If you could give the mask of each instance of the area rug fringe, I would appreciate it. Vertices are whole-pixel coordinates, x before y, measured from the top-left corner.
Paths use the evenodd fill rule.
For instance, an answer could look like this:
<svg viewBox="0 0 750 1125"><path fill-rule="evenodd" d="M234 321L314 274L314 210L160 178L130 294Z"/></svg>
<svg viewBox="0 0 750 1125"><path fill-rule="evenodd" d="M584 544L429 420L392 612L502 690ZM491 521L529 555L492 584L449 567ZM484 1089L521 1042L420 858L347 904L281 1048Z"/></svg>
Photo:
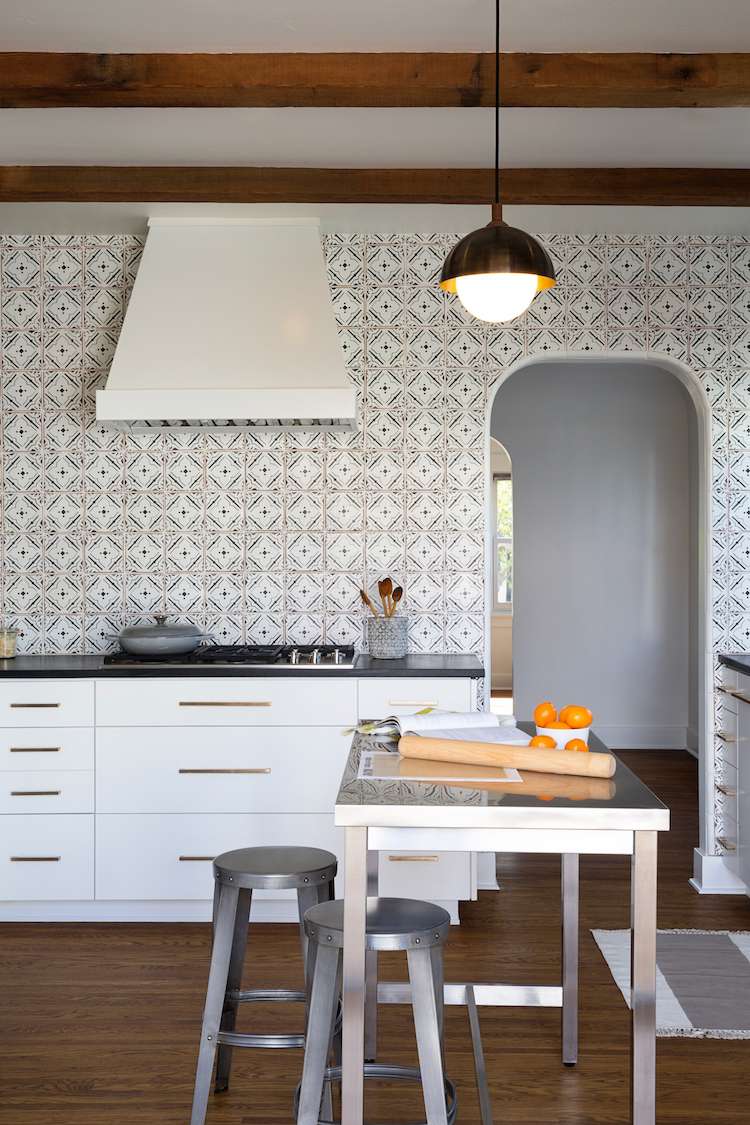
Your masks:
<svg viewBox="0 0 750 1125"><path fill-rule="evenodd" d="M706 1039L743 1040L750 1040L750 1030L734 1030L687 1028L662 1027L656 1027L656 1037Z"/></svg>

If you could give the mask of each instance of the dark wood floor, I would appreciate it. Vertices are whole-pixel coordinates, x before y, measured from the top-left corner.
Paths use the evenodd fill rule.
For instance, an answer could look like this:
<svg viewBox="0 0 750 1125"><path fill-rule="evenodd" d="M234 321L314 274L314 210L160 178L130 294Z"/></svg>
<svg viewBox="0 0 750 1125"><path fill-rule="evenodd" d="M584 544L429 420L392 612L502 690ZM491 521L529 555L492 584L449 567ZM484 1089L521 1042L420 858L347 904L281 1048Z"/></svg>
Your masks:
<svg viewBox="0 0 750 1125"><path fill-rule="evenodd" d="M184 1125L188 1120L195 1053L209 948L209 933L206 925L12 925L0 925L0 1125ZM628 1120L628 1013L588 932L591 927L620 928L628 923L629 861L616 857L582 859L581 1052L577 1069L561 1067L559 1055L559 1013L553 1010L482 1010L481 1018L497 1121L509 1125L621 1125ZM557 982L559 970L559 863L548 857L506 857L498 863L503 892L486 893L463 909L463 926L452 929L447 952L447 975L457 979ZM687 886L696 835L696 764L687 754L638 752L624 757L673 809L673 829L661 847L659 921L661 927L750 929L750 900L734 897L699 897ZM662 1040L658 1042L658 1125L739 1125L750 1120L747 1081L750 1041ZM291 1122L291 1096L301 1060L299 1052L237 1052L231 1091L211 1100L208 1125ZM298 978L296 934L291 926L256 926L248 962L255 984L293 984ZM461 1122L479 1122L465 1011L449 1008L446 1031L448 1068L459 1089ZM419 1121L418 1096L400 1086L367 1094L372 1121ZM407 1008L385 1008L382 1021L382 1056L413 1058L414 1044ZM263 1016L265 1026L298 1025L299 1012L245 1007L243 1022ZM395 977L403 971L398 959L385 964L385 975Z"/></svg>

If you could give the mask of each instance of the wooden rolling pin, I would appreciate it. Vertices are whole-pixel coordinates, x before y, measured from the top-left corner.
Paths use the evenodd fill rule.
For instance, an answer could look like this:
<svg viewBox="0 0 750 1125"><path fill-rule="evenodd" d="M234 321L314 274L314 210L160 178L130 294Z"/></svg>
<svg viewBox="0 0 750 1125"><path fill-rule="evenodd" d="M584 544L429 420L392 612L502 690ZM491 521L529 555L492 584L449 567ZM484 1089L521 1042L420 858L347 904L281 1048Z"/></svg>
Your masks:
<svg viewBox="0 0 750 1125"><path fill-rule="evenodd" d="M616 759L609 753L555 750L508 744L494 744L465 740L441 739L415 735L403 735L399 741L398 747L400 755L407 757L490 766L497 766L549 773L589 777L610 778L616 771Z"/></svg>
<svg viewBox="0 0 750 1125"><path fill-rule="evenodd" d="M486 775L479 776L480 769L484 771L492 767L477 767L477 777L470 775L461 782L446 779L446 771L450 769L450 763L403 758L400 764L398 776L405 779L416 777L422 779L426 777L438 784L449 787L477 789L482 791L522 796L535 796L543 799L562 798L579 801L590 800L611 800L616 792L615 782L603 778L553 774L528 771L521 774L522 782L493 781L487 779Z"/></svg>

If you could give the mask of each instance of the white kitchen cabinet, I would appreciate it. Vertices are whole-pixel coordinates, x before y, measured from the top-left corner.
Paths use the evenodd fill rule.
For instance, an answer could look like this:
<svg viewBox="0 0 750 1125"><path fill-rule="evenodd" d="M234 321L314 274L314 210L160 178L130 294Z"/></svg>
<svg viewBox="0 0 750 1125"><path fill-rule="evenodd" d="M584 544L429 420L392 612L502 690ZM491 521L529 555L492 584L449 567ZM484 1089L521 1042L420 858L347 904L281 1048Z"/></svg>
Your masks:
<svg viewBox="0 0 750 1125"><path fill-rule="evenodd" d="M97 684L97 726L138 726L142 727L183 726L223 727L228 726L330 726L351 723L356 710L356 682L350 678L318 678L313 671L301 677L275 678L250 677L244 678L181 678L100 680Z"/></svg>
<svg viewBox="0 0 750 1125"><path fill-rule="evenodd" d="M351 740L342 736L340 727L250 727L226 727L215 735L204 729L160 728L100 728L97 739L97 811L101 813L221 813L331 813Z"/></svg>
<svg viewBox="0 0 750 1125"><path fill-rule="evenodd" d="M85 901L94 898L94 816L63 815L43 816L10 815L2 817L0 824L0 898L6 902L61 901Z"/></svg>
<svg viewBox="0 0 750 1125"><path fill-rule="evenodd" d="M92 725L88 728L44 728L29 727L0 729L0 774L4 771L36 770L43 771L94 770L95 731Z"/></svg>
<svg viewBox="0 0 750 1125"><path fill-rule="evenodd" d="M402 715L411 714L425 707L456 711L467 711L472 709L472 682L467 679L441 678L437 677L399 678L377 678L359 680L358 695L358 714L361 719L379 719L391 714Z"/></svg>
<svg viewBox="0 0 750 1125"><path fill-rule="evenodd" d="M94 682L83 680L28 680L11 678L0 682L0 728L27 727L80 727L94 725Z"/></svg>
<svg viewBox="0 0 750 1125"><path fill-rule="evenodd" d="M335 798L351 740L344 732L359 719L413 711L427 705L462 711L474 707L474 684L470 678L319 676L309 673L286 677L196 677L0 680L0 918L171 919L210 917L211 859L224 850L266 844L304 844L331 849L343 860L343 838L332 822ZM455 911L459 900L476 897L475 864L469 854L444 852L429 857L394 852L380 855L381 894L438 899ZM254 897L256 918L291 919L297 915L293 894L267 891Z"/></svg>
<svg viewBox="0 0 750 1125"><path fill-rule="evenodd" d="M5 771L0 774L0 814L43 814L94 813L94 771L31 771Z"/></svg>
<svg viewBox="0 0 750 1125"><path fill-rule="evenodd" d="M211 862L216 855L233 848L272 845L303 845L328 849L339 855L343 854L343 833L334 827L332 814L273 814L129 815L104 814L96 816L97 838L96 899L165 900L206 900L214 892Z"/></svg>

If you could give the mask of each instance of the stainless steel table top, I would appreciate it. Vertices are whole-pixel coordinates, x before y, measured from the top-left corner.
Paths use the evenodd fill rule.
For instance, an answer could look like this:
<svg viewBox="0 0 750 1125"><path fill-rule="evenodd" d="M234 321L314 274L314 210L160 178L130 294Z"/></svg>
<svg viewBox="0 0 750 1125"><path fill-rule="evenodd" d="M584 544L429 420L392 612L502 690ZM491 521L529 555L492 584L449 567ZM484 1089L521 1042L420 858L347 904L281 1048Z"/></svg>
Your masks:
<svg viewBox="0 0 750 1125"><path fill-rule="evenodd" d="M617 770L611 779L562 778L558 775L522 772L523 783L491 783L473 787L466 784L419 782L404 778L381 780L361 780L357 778L360 755L364 749L388 748L388 744L371 736L355 734L336 800L335 821L338 826L479 828L504 828L648 830L669 830L669 810L643 782L617 758ZM604 744L592 733L588 742L594 751L606 750Z"/></svg>

